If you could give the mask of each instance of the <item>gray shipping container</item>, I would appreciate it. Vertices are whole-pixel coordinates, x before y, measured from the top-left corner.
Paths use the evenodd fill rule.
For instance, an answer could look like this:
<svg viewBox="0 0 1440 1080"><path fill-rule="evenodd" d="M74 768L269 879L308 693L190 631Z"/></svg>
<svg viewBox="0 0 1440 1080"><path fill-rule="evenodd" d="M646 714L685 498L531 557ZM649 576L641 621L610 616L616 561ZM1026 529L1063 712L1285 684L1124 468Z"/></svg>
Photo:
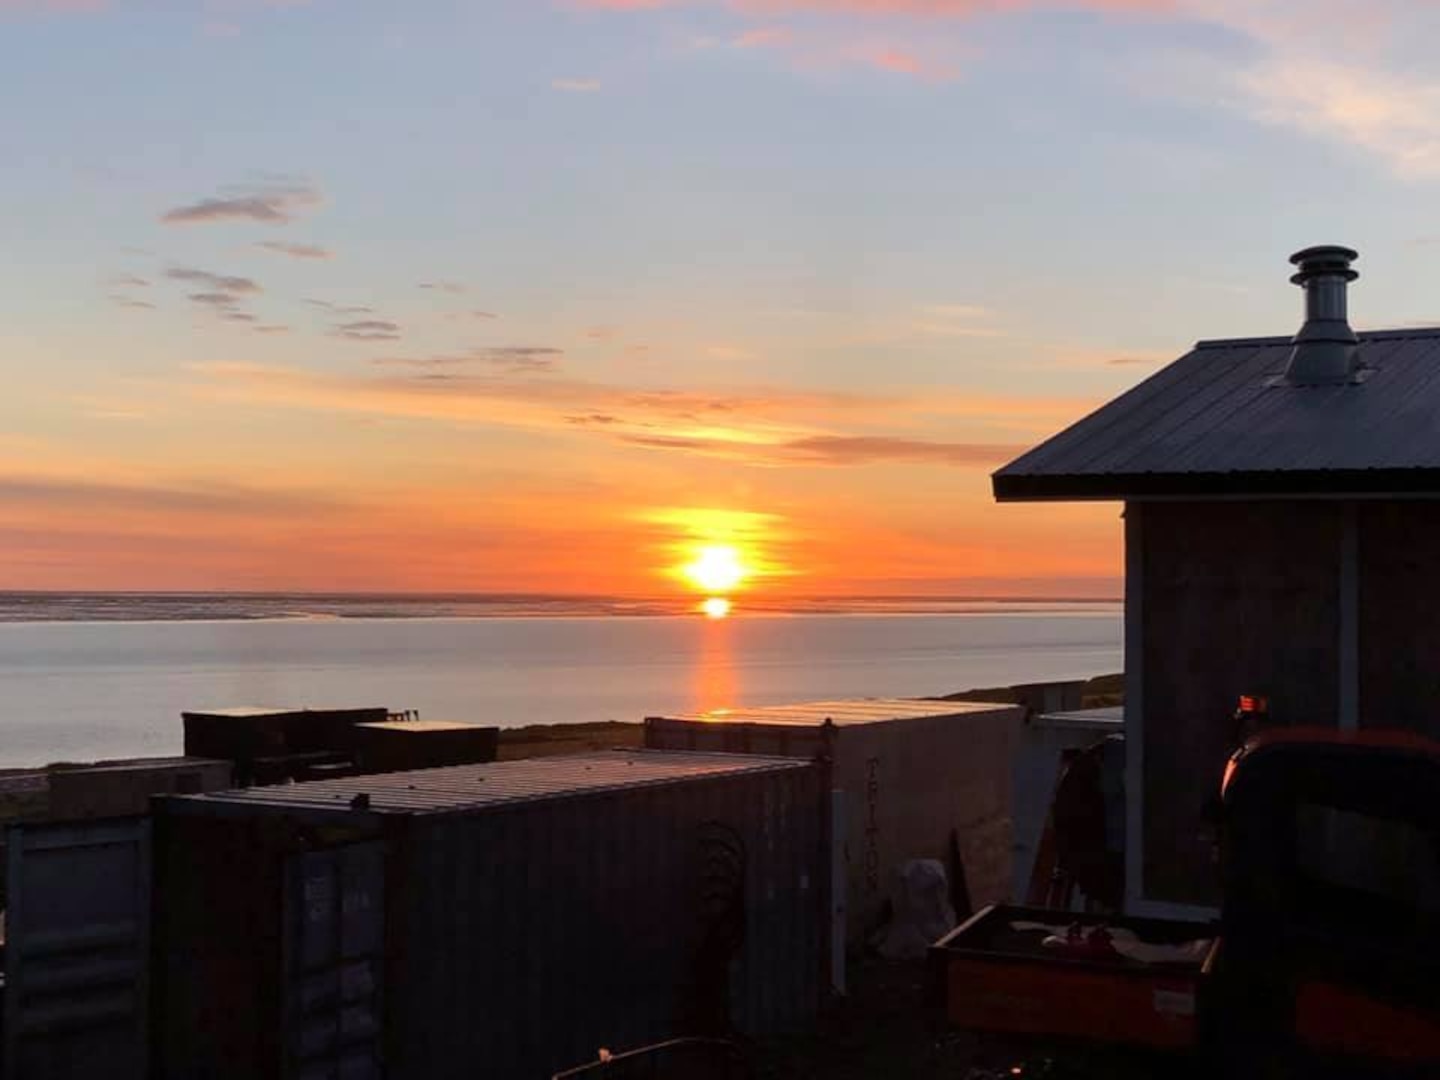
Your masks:
<svg viewBox="0 0 1440 1080"><path fill-rule="evenodd" d="M48 774L49 818L59 821L147 815L151 796L161 794L189 794L223 790L232 786L232 764L228 761L186 757L173 757L114 762L82 767L57 769Z"/></svg>
<svg viewBox="0 0 1440 1080"><path fill-rule="evenodd" d="M147 978L150 904L149 822L138 818L70 824L30 824L10 827L7 839L7 907L5 918L4 1076L32 1080L88 1080L93 1077L144 1080L148 1074Z"/></svg>
<svg viewBox="0 0 1440 1080"><path fill-rule="evenodd" d="M1124 732L1123 705L1045 713L1029 717L1023 726L1014 760L1014 819L1015 831L1013 881L1013 895L1019 903L1025 902L1042 836L1066 754L1092 746L1106 737Z"/></svg>
<svg viewBox="0 0 1440 1080"><path fill-rule="evenodd" d="M908 859L934 858L949 865L952 833L956 836L973 907L1006 900L1011 886L1011 756L1023 707L1017 705L905 699L864 699L730 710L646 719L646 746L655 749L771 754L832 760L833 786L842 793L847 812L838 829L844 843L845 881L844 916L850 943L858 943L881 921L896 870Z"/></svg>
<svg viewBox="0 0 1440 1080"><path fill-rule="evenodd" d="M824 869L828 785L821 765L780 758L615 751L384 774L157 801L156 1044L160 1077L238 1077L537 1078L595 1059L602 1046L615 1052L678 1035L708 1033L729 1024L749 1036L807 1026L818 1009L827 961L822 922L829 902Z"/></svg>

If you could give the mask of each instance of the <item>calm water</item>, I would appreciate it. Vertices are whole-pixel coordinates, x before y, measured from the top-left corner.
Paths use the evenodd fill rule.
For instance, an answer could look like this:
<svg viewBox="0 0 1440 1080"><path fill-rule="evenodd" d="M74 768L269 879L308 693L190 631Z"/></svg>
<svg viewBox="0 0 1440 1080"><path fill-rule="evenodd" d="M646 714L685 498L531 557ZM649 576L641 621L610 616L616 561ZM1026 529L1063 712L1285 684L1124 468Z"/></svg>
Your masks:
<svg viewBox="0 0 1440 1080"><path fill-rule="evenodd" d="M18 611L14 598L0 597L0 767L30 765L55 760L179 753L181 746L180 710L247 704L290 707L373 706L419 709L425 719L460 719L508 726L606 719L638 720L648 713L845 696L922 696L987 685L1090 675L1121 670L1121 613L1116 604L950 604L942 614L744 615L717 622L689 616L437 616L368 601L362 618L288 601L284 619L269 609L220 620L224 605L188 599L179 615L149 599L139 622L132 607L99 614L79 603Z"/></svg>

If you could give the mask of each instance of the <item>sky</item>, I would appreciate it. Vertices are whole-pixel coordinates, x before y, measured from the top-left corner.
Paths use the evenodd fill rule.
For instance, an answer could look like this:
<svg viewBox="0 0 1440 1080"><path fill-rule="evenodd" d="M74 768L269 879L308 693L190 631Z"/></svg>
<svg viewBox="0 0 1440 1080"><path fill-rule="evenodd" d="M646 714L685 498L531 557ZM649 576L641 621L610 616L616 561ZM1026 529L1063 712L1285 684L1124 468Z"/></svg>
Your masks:
<svg viewBox="0 0 1440 1080"><path fill-rule="evenodd" d="M0 0L0 201L6 209L0 285L0 589L480 591L662 596L691 588L677 569L706 544L736 547L755 595L1118 596L1123 563L1119 505L995 505L988 482L993 470L1206 338L1294 332L1302 306L1285 258L1310 243L1344 243L1361 250L1351 316L1361 328L1440 322L1432 285L1440 275L1440 78L1432 59L1440 4L1391 0L688 0L210 0Z"/></svg>

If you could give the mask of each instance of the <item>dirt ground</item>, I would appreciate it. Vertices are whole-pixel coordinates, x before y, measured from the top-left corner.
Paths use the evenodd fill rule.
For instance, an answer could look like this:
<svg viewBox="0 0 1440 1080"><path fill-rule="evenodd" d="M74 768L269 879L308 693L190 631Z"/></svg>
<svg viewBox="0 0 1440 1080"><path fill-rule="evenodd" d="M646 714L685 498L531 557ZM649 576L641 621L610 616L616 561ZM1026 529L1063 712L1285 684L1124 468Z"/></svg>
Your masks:
<svg viewBox="0 0 1440 1080"><path fill-rule="evenodd" d="M557 725L535 725L519 728L500 730L498 760L505 761L536 757L604 750L620 747L641 747L644 743L644 728L642 724L611 721Z"/></svg>
<svg viewBox="0 0 1440 1080"><path fill-rule="evenodd" d="M762 1080L1002 1080L1178 1080L1191 1074L1187 1061L1107 1048L984 1035L951 1029L932 1005L925 962L890 962L874 959L857 963L850 973L851 993L827 1012L816 1031L802 1037L768 1042L752 1048L752 1060Z"/></svg>

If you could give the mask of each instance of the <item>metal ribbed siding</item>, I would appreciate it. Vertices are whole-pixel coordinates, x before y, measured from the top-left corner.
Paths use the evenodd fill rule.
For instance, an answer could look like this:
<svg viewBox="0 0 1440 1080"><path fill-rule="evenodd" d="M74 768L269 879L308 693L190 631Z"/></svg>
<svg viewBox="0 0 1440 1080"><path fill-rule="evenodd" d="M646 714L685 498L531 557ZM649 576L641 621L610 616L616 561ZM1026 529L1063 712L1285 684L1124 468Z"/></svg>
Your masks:
<svg viewBox="0 0 1440 1080"><path fill-rule="evenodd" d="M407 887L401 925L392 925L393 1076L403 1078L469 1077L479 1075L538 1077L594 1059L602 1046L617 1051L688 1032L681 1010L700 931L696 882L699 824L714 820L732 824L746 844L746 937L732 969L731 1016L741 1032L758 1036L806 1024L820 1003L822 910L820 771L812 766L705 777L693 782L608 791L581 798L549 800L460 817L409 818L396 825L406 833L394 846L406 853L400 876L422 886Z"/></svg>
<svg viewBox="0 0 1440 1080"><path fill-rule="evenodd" d="M1370 490L1368 484L1435 486L1440 462L1440 329L1372 332L1360 335L1359 359L1368 372L1359 384L1332 386L1277 386L1273 380L1284 372L1293 343L1289 337L1204 342L1148 379L995 473L994 486L997 498L1115 497L1161 490L1163 477L1229 477L1239 494L1247 479L1273 473L1323 483L1315 474L1332 474L1333 490Z"/></svg>
<svg viewBox="0 0 1440 1080"><path fill-rule="evenodd" d="M30 1080L80 1080L100 1076L124 1080L140 1080L148 1074L148 974L151 891L149 822L140 818L77 823L16 826L7 830L8 893L3 1075Z"/></svg>
<svg viewBox="0 0 1440 1080"><path fill-rule="evenodd" d="M822 929L828 902L822 848L825 783L820 766L798 760L638 751L601 753L356 778L167 800L192 826L211 815L234 827L249 822L369 823L382 829L387 859L384 1058L391 1080L490 1077L538 1077L594 1059L602 1046L617 1051L688 1032L681 1006L699 933L698 832L701 822L723 820L743 835L746 849L746 938L731 970L731 1016L742 1033L757 1035L803 1026L818 1011L823 974ZM370 798L368 811L349 808L360 793Z"/></svg>
<svg viewBox="0 0 1440 1080"><path fill-rule="evenodd" d="M826 757L834 787L844 793L845 881L844 907L849 941L857 946L881 920L897 870L908 859L933 858L949 863L951 830L958 836L971 898L977 904L1001 901L1011 893L1012 752L1021 707L994 703L869 699L857 701L833 701L646 719L646 745L654 749L779 754L803 758Z"/></svg>

